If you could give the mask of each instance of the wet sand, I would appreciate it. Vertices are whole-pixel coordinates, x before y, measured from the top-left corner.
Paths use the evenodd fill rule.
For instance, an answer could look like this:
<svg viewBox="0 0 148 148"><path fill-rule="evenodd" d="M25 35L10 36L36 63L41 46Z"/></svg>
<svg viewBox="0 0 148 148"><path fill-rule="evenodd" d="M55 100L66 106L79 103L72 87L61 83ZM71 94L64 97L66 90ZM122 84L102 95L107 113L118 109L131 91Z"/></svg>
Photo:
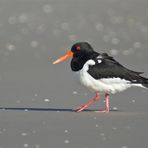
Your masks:
<svg viewBox="0 0 148 148"><path fill-rule="evenodd" d="M146 133L147 127L147 113L143 112L121 112L117 111L115 112L111 112L108 114L104 114L91 112L86 112L78 113L67 111L53 111L55 112L47 111L1 111L0 115L1 119L1 147L62 147L95 147L93 148L101 147L105 148L106 147L142 147L140 146L146 147L147 143ZM4 140L7 138L8 141Z"/></svg>

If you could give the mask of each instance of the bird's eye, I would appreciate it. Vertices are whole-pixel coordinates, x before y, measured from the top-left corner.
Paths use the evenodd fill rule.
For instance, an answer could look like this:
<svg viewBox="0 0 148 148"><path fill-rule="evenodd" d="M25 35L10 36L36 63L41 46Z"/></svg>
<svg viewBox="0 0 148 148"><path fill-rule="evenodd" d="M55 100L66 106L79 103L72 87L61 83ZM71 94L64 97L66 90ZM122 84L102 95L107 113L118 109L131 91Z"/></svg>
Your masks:
<svg viewBox="0 0 148 148"><path fill-rule="evenodd" d="M77 45L76 50L81 50L80 46L78 46Z"/></svg>

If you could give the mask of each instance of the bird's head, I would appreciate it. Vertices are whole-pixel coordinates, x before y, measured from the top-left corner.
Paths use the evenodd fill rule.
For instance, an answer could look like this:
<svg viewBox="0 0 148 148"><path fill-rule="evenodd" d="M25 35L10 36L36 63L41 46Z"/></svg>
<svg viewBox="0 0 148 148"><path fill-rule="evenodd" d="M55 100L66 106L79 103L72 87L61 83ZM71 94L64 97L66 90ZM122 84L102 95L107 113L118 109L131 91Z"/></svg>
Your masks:
<svg viewBox="0 0 148 148"><path fill-rule="evenodd" d="M59 58L55 61L52 63L55 64L59 63L65 60L70 57L77 57L91 53L93 50L93 49L89 43L85 42L80 42L76 43L72 46L71 51L67 53L63 56Z"/></svg>

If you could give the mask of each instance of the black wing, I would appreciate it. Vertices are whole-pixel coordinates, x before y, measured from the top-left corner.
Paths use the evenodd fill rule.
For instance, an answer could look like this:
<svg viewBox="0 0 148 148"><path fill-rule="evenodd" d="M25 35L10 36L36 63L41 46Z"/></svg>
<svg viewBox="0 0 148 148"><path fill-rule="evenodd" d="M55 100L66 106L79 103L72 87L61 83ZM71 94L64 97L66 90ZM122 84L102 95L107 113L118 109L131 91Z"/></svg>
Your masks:
<svg viewBox="0 0 148 148"><path fill-rule="evenodd" d="M142 83L144 78L139 75L143 73L144 72L136 72L128 69L123 66L112 57L105 53L101 53L103 54L100 54L100 57L96 57L92 59L95 60L96 65L90 65L89 68L88 73L93 77L96 79L107 78L119 78L128 80L134 83ZM99 59L102 62L98 62Z"/></svg>

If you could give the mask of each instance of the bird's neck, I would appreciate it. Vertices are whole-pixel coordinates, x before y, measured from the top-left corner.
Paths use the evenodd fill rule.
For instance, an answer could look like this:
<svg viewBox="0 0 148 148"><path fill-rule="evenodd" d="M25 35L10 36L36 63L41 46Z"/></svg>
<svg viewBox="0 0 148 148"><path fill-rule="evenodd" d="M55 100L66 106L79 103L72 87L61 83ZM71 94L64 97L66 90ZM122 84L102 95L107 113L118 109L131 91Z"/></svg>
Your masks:
<svg viewBox="0 0 148 148"><path fill-rule="evenodd" d="M82 69L84 65L88 60L92 59L98 55L98 52L96 55L96 52L91 52L93 53L89 53L85 54L85 53L80 56L76 57L73 57L71 63L71 67L72 71L78 71Z"/></svg>

